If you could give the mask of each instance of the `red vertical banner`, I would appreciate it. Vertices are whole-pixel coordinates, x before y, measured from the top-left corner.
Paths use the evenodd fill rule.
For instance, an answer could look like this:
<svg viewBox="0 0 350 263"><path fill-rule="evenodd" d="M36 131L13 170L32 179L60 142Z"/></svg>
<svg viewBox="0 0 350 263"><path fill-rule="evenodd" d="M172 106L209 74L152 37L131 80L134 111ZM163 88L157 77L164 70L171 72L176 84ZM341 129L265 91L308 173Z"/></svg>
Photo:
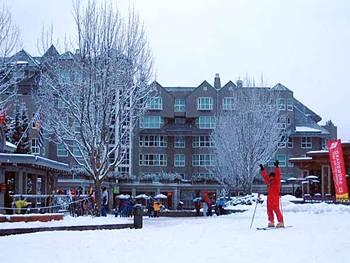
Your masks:
<svg viewBox="0 0 350 263"><path fill-rule="evenodd" d="M344 160L343 153L341 145L341 140L337 140L333 141L329 141L327 144L327 148L328 147L331 166L336 195L336 199L341 201L342 200L349 200L349 196L346 179L346 174Z"/></svg>

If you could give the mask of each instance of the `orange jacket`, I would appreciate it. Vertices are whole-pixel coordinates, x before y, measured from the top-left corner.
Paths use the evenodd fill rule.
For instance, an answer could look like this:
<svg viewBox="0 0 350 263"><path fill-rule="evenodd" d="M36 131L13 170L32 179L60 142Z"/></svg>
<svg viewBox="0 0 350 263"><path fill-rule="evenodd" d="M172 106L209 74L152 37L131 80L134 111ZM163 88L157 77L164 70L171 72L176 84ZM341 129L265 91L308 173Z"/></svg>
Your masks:
<svg viewBox="0 0 350 263"><path fill-rule="evenodd" d="M161 208L161 204L158 202L154 202L153 207L154 211L155 211L159 212Z"/></svg>
<svg viewBox="0 0 350 263"><path fill-rule="evenodd" d="M261 173L262 176L266 185L267 185L268 195L268 197L273 198L279 198L280 191L281 177L281 171L279 167L276 167L275 170L275 176L273 177L268 176L266 169L262 170Z"/></svg>

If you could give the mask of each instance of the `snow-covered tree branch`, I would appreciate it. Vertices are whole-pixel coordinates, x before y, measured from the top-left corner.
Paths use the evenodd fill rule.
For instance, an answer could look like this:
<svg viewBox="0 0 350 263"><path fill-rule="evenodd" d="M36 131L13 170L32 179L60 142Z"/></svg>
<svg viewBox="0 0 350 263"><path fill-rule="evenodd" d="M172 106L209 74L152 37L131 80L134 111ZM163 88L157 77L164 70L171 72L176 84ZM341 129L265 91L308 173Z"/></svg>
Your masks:
<svg viewBox="0 0 350 263"><path fill-rule="evenodd" d="M252 184L255 177L258 173L259 164L266 164L274 155L278 148L278 144L286 134L286 130L280 124L280 115L277 103L278 92L265 88L251 88L241 87L231 91L234 98L234 106L232 110L223 111L220 115L218 119L216 128L212 134L212 137L215 144L216 164L216 169L215 173L219 181L230 188L234 188L239 189L247 193L251 191Z"/></svg>
<svg viewBox="0 0 350 263"><path fill-rule="evenodd" d="M0 103L0 107L3 108L7 102L8 102L13 98L16 93L16 84L20 78L20 74L22 66L21 62L15 61L10 61L9 57L15 49L19 43L19 31L17 27L13 24L11 14L8 9L3 5L0 9L0 59L1 57L0 66L0 94L1 98Z"/></svg>
<svg viewBox="0 0 350 263"><path fill-rule="evenodd" d="M99 202L101 181L121 164L128 153L132 131L140 115L144 112L146 104L153 91L149 85L152 67L152 58L143 27L138 17L134 12L130 12L129 17L126 22L121 18L120 13L110 5L97 6L96 1L89 1L85 7L78 0L74 7L74 16L76 24L76 51L49 58L44 62L38 91L36 95L37 102L42 108L45 129L54 141L58 144L63 144L76 161L95 181L97 201Z"/></svg>

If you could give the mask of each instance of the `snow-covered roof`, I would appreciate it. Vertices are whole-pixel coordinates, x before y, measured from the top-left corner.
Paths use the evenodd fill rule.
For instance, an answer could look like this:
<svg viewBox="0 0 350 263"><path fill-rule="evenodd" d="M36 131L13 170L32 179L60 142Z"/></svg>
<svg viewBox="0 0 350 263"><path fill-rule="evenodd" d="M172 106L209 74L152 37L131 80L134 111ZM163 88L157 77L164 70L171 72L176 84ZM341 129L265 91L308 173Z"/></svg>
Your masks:
<svg viewBox="0 0 350 263"><path fill-rule="evenodd" d="M307 154L328 154L328 150L319 150L317 151L308 151Z"/></svg>
<svg viewBox="0 0 350 263"><path fill-rule="evenodd" d="M14 152L16 150L17 146L11 143L6 141L5 143L5 147L4 148L5 152Z"/></svg>
<svg viewBox="0 0 350 263"><path fill-rule="evenodd" d="M302 126L296 126L296 132L314 132L321 133L321 130L314 128Z"/></svg>
<svg viewBox="0 0 350 263"><path fill-rule="evenodd" d="M299 161L308 160L312 160L312 157L292 157L294 158L290 158L289 161Z"/></svg>
<svg viewBox="0 0 350 263"><path fill-rule="evenodd" d="M44 167L58 170L63 171L70 172L71 170L68 164L63 163L49 159L42 157L30 154L22 154L4 153L0 153L0 163L19 164L27 164L36 165Z"/></svg>
<svg viewBox="0 0 350 263"><path fill-rule="evenodd" d="M22 60L19 60L14 63L19 64L27 64L30 62Z"/></svg>

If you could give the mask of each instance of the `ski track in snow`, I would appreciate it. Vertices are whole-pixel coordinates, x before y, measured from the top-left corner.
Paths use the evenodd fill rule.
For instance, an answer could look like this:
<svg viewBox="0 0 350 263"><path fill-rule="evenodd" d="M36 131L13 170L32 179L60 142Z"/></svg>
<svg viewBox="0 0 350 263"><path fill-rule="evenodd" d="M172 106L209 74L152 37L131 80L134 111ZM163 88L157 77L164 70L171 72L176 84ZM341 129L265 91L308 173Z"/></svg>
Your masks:
<svg viewBox="0 0 350 263"><path fill-rule="evenodd" d="M117 230L85 231L81 232L69 231L45 232L4 237L0 237L1 256L0 263L21 262L30 263L45 262L54 263L71 261L88 263L111 262L146 263L165 262L169 263L192 262L233 262L246 263L250 262L289 263L308 262L306 263L350 262L350 207L344 206L323 204L295 205L283 200L285 223L294 227L273 231L257 231L256 227L266 226L266 206L258 205L254 223L252 229L249 228L254 206L245 206L248 211L227 216L220 216L193 218L144 218L144 229L134 230L129 229ZM131 220L109 217L102 219L94 220L90 218L74 219L68 217L69 224L75 221L108 221L129 221Z"/></svg>

